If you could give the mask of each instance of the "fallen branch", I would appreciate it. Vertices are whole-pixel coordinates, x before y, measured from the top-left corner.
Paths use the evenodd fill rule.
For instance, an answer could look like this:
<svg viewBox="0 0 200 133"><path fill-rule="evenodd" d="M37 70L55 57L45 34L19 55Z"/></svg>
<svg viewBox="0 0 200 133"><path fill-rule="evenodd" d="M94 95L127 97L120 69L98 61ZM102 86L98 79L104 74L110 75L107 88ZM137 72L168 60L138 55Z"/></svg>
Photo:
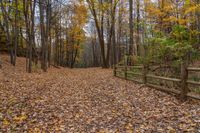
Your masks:
<svg viewBox="0 0 200 133"><path fill-rule="evenodd" d="M60 69L60 67L52 64L49 64L52 66L56 68Z"/></svg>

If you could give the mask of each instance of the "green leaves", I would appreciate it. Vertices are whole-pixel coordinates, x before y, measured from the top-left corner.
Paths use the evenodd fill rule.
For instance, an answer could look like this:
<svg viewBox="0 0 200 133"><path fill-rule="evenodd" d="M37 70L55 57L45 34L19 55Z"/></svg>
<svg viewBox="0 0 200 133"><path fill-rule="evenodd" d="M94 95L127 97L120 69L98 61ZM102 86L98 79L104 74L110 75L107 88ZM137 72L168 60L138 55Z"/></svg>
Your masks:
<svg viewBox="0 0 200 133"><path fill-rule="evenodd" d="M176 40L179 41L187 40L187 42L190 38L189 39L190 33L189 28L188 30L185 26L179 25L177 25L172 28L171 37Z"/></svg>
<svg viewBox="0 0 200 133"><path fill-rule="evenodd" d="M148 55L147 57L149 62L156 61L162 63L160 62L172 61L173 59L180 60L188 53L191 52L195 52L194 46L197 42L196 38L195 36L199 33L196 31L194 31L184 26L180 25L177 25L173 27L171 33L167 35L162 34L164 33L156 32L156 34L154 34L157 36L150 39L149 38L150 46L148 46Z"/></svg>

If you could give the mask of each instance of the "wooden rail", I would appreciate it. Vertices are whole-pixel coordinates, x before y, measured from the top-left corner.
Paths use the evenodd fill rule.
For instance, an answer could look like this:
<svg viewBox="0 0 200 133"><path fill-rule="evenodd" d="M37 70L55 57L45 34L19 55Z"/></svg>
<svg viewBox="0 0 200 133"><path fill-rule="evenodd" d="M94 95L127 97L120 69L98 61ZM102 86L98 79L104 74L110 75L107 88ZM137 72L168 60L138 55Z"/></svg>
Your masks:
<svg viewBox="0 0 200 133"><path fill-rule="evenodd" d="M183 62L181 66L181 72L180 79L175 78L165 77L153 75L148 74L148 66L115 66L114 69L114 75L118 77L117 74L118 73L124 73L124 77L120 76L120 78L133 81L139 83L145 84L147 86L163 91L176 94L181 95L182 98L185 99L188 97L200 100L200 96L199 94L195 94L195 95L189 92L189 88L188 85L190 84L195 85L200 87L200 82L199 82L188 80L188 73L191 71L200 72L200 68L187 67L187 66L186 62ZM180 90L173 89L169 89L164 86L155 85L155 84L148 83L148 79L150 78L153 79L159 79L161 80L175 82L180 83ZM142 78L142 80L137 80L130 77L127 75L133 75L139 78ZM131 70L127 69L130 68L138 70L138 69L141 70L141 73L131 71ZM120 69L122 69L121 70L117 70ZM120 68L125 68L123 69Z"/></svg>
<svg viewBox="0 0 200 133"><path fill-rule="evenodd" d="M130 68L141 69L144 67L142 66L127 66L127 68ZM126 66L115 66L118 68L126 68Z"/></svg>
<svg viewBox="0 0 200 133"><path fill-rule="evenodd" d="M135 82L138 83L142 84L143 82L142 81L130 78L127 78L127 79Z"/></svg>
<svg viewBox="0 0 200 133"><path fill-rule="evenodd" d="M127 71L127 74L135 75L139 76L143 76L144 75L140 73L130 72L132 71Z"/></svg>
<svg viewBox="0 0 200 133"><path fill-rule="evenodd" d="M142 69L144 67L142 66L126 66L129 68Z"/></svg>
<svg viewBox="0 0 200 133"><path fill-rule="evenodd" d="M199 71L200 73L200 68L196 68L188 67L187 70L190 71L194 71L198 72Z"/></svg>
<svg viewBox="0 0 200 133"><path fill-rule="evenodd" d="M192 81L188 80L187 83L190 84L196 85L200 86L200 82Z"/></svg>
<svg viewBox="0 0 200 133"><path fill-rule="evenodd" d="M150 87L160 90L164 91L168 93L180 94L180 91L173 89L168 89L164 87L152 84L149 83L145 84L149 87Z"/></svg>
<svg viewBox="0 0 200 133"><path fill-rule="evenodd" d="M147 75L147 78L151 78L164 80L168 81L181 82L181 79L171 78L158 76L151 75Z"/></svg>

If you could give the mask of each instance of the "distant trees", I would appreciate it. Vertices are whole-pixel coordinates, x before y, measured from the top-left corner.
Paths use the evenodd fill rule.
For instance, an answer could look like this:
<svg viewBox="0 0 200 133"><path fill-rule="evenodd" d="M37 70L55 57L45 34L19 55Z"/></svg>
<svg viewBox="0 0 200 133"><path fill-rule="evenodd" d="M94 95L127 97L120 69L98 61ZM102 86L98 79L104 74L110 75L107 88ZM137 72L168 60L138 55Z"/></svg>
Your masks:
<svg viewBox="0 0 200 133"><path fill-rule="evenodd" d="M9 51L11 64L15 65L17 55L20 55L21 49L24 52L27 60L26 66L27 72L31 73L33 65L38 65L38 60L40 60L41 68L45 73L48 68L54 62L54 66L68 66L73 67L79 55L79 50L85 39L85 32L83 29L87 21L87 10L85 7L84 3L78 0L76 1L69 1L65 2L48 0L14 0L12 1L0 1L1 8L0 13L1 11L0 20L1 28L6 35L7 48ZM71 18L68 20L67 16ZM66 17L64 13L67 13ZM37 8L39 12L37 13ZM67 10L67 12L62 11Z"/></svg>
<svg viewBox="0 0 200 133"><path fill-rule="evenodd" d="M83 44L86 40L86 38L84 28L88 19L87 20L88 17L87 10L83 2L79 2L71 1L67 6L66 8L61 9L62 14L62 18L58 18L60 19L58 23L55 23L56 28L55 26L53 29L55 36L55 41L54 48L52 51L54 57L54 61L55 65L66 66L73 68L77 61L78 60L80 60L81 52L83 48Z"/></svg>
<svg viewBox="0 0 200 133"><path fill-rule="evenodd" d="M166 46L162 44L167 44L166 49L173 46L173 50L177 51L177 49L181 50L188 49L198 51L200 44L200 17L199 0L174 1L168 0L84 0L71 0L65 1L55 0L14 0L10 1L0 1L0 26L1 30L0 39L5 41L7 49L10 55L10 61L12 65L16 64L17 56L25 56L27 60L26 67L28 72L33 72L33 66L40 65L41 69L46 72L50 66L76 67L101 66L104 68L109 68L116 64L123 62L124 57L129 56L130 62L134 62L144 56L150 54L149 50L155 42L159 44L159 49L156 53L162 53L163 48ZM187 34L183 35L182 32L187 32ZM182 36L183 38L178 37L178 35ZM188 39L185 35L189 35ZM186 42L191 45L186 45ZM1 46L0 50L4 48Z"/></svg>
<svg viewBox="0 0 200 133"><path fill-rule="evenodd" d="M95 24L99 41L99 43L101 47L101 55L103 62L103 68L107 68L109 67L110 59L110 55L112 40L115 42L115 38L113 38L113 37L115 33L115 28L114 30L116 20L115 19L116 10L119 0L112 0L106 1L102 0L98 1L90 0L86 0L88 4L89 8L90 11L94 19ZM106 39L104 35L107 30L107 46L105 49L105 41ZM116 57L116 55L112 56L115 57ZM115 45L116 44L112 45L115 46ZM114 49L113 53L115 51ZM106 24L108 25L105 25Z"/></svg>

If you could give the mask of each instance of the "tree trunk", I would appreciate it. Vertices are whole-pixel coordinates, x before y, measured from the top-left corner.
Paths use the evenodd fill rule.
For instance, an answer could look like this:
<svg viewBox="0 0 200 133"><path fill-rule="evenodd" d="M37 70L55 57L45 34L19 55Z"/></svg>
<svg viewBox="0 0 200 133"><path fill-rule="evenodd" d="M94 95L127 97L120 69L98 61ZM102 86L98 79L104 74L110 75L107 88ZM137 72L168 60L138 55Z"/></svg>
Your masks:
<svg viewBox="0 0 200 133"><path fill-rule="evenodd" d="M135 52L138 53L135 55L140 55L140 48L141 50L140 43L140 0L137 0L137 33L136 44L136 48Z"/></svg>
<svg viewBox="0 0 200 133"><path fill-rule="evenodd" d="M46 46L46 39L45 35L46 31L45 31L44 16L44 7L43 2L45 1L39 0L39 4L40 18L40 28L41 32L40 30L41 34L41 38L42 50L41 67L44 72L48 71L47 70L47 63L46 58L47 60L46 55L46 49L47 51Z"/></svg>
<svg viewBox="0 0 200 133"><path fill-rule="evenodd" d="M1 56L1 52L0 54L0 69L2 69L2 65Z"/></svg>
<svg viewBox="0 0 200 133"><path fill-rule="evenodd" d="M130 34L130 38L129 51L129 55L133 55L134 53L134 49L133 45L134 47L133 40L133 0L129 0L129 22Z"/></svg>
<svg viewBox="0 0 200 133"><path fill-rule="evenodd" d="M15 9L16 7L15 16L15 20L14 24L15 22L14 27L15 25L14 30L14 53L13 64L15 67L16 63L17 50L18 44L18 38L19 32L18 19L19 21L18 16L19 18L18 9L18 0L15 0Z"/></svg>
<svg viewBox="0 0 200 133"><path fill-rule="evenodd" d="M98 37L101 50L101 57L103 62L102 67L104 68L108 68L108 65L106 59L105 52L105 48L104 33L104 11L100 11L99 21L98 22L98 17L96 12L94 3L89 0L87 0L87 2L89 6L91 12L94 18L96 28ZM101 6L103 2L102 1L102 0L100 2Z"/></svg>

